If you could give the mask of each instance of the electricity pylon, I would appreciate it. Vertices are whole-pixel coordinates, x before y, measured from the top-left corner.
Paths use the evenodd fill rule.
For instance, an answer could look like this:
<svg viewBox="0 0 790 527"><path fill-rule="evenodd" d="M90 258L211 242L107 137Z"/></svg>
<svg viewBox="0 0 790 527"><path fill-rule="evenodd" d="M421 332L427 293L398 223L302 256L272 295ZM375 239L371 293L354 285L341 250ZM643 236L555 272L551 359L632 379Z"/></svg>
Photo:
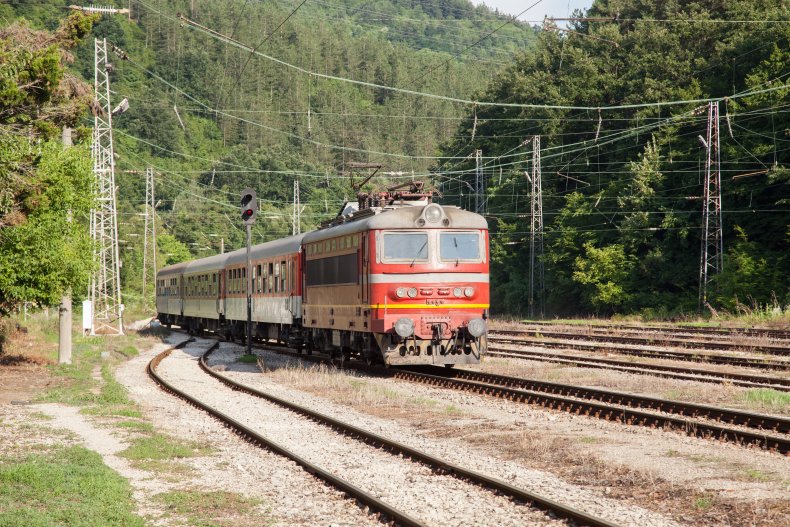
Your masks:
<svg viewBox="0 0 790 527"><path fill-rule="evenodd" d="M719 109L718 101L708 103L707 141L702 141L706 149L705 179L703 193L703 206L699 286L699 308L701 312L708 304L709 296L709 287L715 275L723 271L723 253L722 194L720 164Z"/></svg>
<svg viewBox="0 0 790 527"><path fill-rule="evenodd" d="M301 216L300 193L299 183L298 180L294 180L293 199L292 224L292 235L296 235L301 233Z"/></svg>
<svg viewBox="0 0 790 527"><path fill-rule="evenodd" d="M543 215L540 136L533 136L533 149L530 203L530 272L529 295L529 317L534 319L536 311L542 319L544 312L544 271L543 254L544 250L543 237Z"/></svg>
<svg viewBox="0 0 790 527"><path fill-rule="evenodd" d="M476 177L475 182L475 212L479 214L485 214L486 205L485 200L485 186L482 163L482 150L479 149L475 151L476 168L475 173Z"/></svg>
<svg viewBox="0 0 790 527"><path fill-rule="evenodd" d="M120 264L118 242L114 153L112 131L112 113L110 95L110 76L112 66L108 59L106 39L95 39L95 80L94 123L93 142L91 150L96 184L97 200L90 217L90 232L94 247L94 259L96 266L91 282L90 298L92 306L91 336L97 333L123 335L123 330L120 279Z"/></svg>
<svg viewBox="0 0 790 527"><path fill-rule="evenodd" d="M151 283L156 284L156 275L157 270L156 257L157 246L156 239L156 218L155 205L154 182L154 170L150 167L146 169L146 191L144 221L144 238L142 292L143 305L147 304L146 287L149 274L151 275ZM149 266L152 268L149 273ZM156 285L154 285L154 290L156 290Z"/></svg>

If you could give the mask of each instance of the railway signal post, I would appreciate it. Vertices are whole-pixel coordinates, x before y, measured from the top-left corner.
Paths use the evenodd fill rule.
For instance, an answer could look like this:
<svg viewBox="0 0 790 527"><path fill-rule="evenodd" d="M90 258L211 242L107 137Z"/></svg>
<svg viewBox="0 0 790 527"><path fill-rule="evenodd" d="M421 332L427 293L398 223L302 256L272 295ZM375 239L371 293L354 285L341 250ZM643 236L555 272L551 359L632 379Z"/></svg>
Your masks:
<svg viewBox="0 0 790 527"><path fill-rule="evenodd" d="M246 228L246 294L247 316L247 333L246 342L248 355L252 354L251 344L252 338L252 276L251 253L251 227L255 222L257 214L257 196L255 190L251 188L247 188L242 191L241 198L241 216Z"/></svg>

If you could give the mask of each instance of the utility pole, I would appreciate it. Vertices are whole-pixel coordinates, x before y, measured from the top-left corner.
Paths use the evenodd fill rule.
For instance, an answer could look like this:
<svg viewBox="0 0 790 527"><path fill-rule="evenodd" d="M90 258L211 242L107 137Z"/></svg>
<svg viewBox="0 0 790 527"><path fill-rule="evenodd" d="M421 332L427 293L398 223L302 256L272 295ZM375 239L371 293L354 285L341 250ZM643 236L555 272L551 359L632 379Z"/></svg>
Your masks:
<svg viewBox="0 0 790 527"><path fill-rule="evenodd" d="M531 179L530 234L530 272L529 295L529 318L535 318L537 305L537 312L542 319L544 315L544 269L543 254L544 250L543 237L543 218L541 160L541 151L540 136L535 135L533 141L532 175Z"/></svg>
<svg viewBox="0 0 790 527"><path fill-rule="evenodd" d="M72 303L71 290L67 289L64 293L61 299L61 304L59 310L59 331L58 362L61 364L71 364L72 350ZM72 144L71 128L64 127L62 133L62 139L64 150L70 148ZM72 223L72 212L69 208L67 212L67 222Z"/></svg>
<svg viewBox="0 0 790 527"><path fill-rule="evenodd" d="M143 305L145 306L147 302L146 289L148 274L148 268L151 264L152 272L152 283L155 284L157 268L156 259L157 246L156 241L156 220L155 205L154 182L154 173L153 169L148 167L145 174L146 180L146 189L144 223L144 240L143 263L142 290Z"/></svg>
<svg viewBox="0 0 790 527"><path fill-rule="evenodd" d="M90 298L92 307L92 316L90 334L95 335L97 329L106 334L123 335L123 330L120 279L120 264L118 244L114 151L112 133L112 114L110 95L110 74L113 68L108 59L106 39L95 39L95 98L93 142L92 147L93 170L97 181L97 204L91 212L91 237L94 244L94 256L97 266L95 273L91 280ZM116 108L116 112L124 110Z"/></svg>
<svg viewBox="0 0 790 527"><path fill-rule="evenodd" d="M485 186L483 174L482 159L482 150L478 149L475 152L476 168L475 172L476 176L475 183L475 212L479 214L485 214Z"/></svg>
<svg viewBox="0 0 790 527"><path fill-rule="evenodd" d="M300 193L299 182L295 178L294 182L293 199L292 226L292 235L296 235L301 233L301 216Z"/></svg>
<svg viewBox="0 0 790 527"><path fill-rule="evenodd" d="M707 141L700 139L706 149L705 178L703 192L703 205L699 289L699 308L701 312L709 303L709 287L715 275L723 271L723 236L720 158L719 115L719 101L708 103Z"/></svg>

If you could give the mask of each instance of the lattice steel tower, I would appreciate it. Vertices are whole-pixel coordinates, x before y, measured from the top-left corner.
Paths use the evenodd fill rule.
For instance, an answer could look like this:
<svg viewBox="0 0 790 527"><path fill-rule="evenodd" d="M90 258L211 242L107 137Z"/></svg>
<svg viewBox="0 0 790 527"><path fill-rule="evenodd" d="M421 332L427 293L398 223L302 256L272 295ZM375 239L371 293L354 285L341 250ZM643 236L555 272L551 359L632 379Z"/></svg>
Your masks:
<svg viewBox="0 0 790 527"><path fill-rule="evenodd" d="M542 319L544 313L544 270L543 255L544 251L543 234L543 223L542 184L541 167L541 151L540 136L533 136L532 174L531 178L530 235L530 273L529 296L529 317L534 319L536 311Z"/></svg>
<svg viewBox="0 0 790 527"><path fill-rule="evenodd" d="M153 169L148 167L145 174L146 180L146 191L144 221L143 274L142 285L142 292L143 304L147 305L146 287L149 274L151 277L151 281L154 285L154 290L156 290L156 283L155 285L157 267L156 260L157 245L156 242L156 220L155 205L154 182L154 173ZM149 272L149 265L151 269Z"/></svg>
<svg viewBox="0 0 790 527"><path fill-rule="evenodd" d="M300 193L299 183L298 180L294 180L293 200L292 223L292 235L296 235L301 233L301 216Z"/></svg>
<svg viewBox="0 0 790 527"><path fill-rule="evenodd" d="M701 247L699 287L699 307L701 311L708 303L709 287L715 275L723 271L723 236L722 213L722 196L720 162L719 111L719 101L708 103L708 124L707 129L705 178L703 192L703 205Z"/></svg>
<svg viewBox="0 0 790 527"><path fill-rule="evenodd" d="M476 168L475 173L475 212L479 214L485 214L486 210L485 193L485 186L482 162L482 150L479 149L475 151Z"/></svg>
<svg viewBox="0 0 790 527"><path fill-rule="evenodd" d="M90 298L93 308L90 333L123 334L122 310L119 267L120 269L118 242L114 154L112 132L112 115L110 95L110 76L112 66L108 59L106 39L95 39L95 91L94 128L92 150L93 168L96 180L97 203L91 213L90 227L92 240L94 244L94 257L97 267L91 280Z"/></svg>

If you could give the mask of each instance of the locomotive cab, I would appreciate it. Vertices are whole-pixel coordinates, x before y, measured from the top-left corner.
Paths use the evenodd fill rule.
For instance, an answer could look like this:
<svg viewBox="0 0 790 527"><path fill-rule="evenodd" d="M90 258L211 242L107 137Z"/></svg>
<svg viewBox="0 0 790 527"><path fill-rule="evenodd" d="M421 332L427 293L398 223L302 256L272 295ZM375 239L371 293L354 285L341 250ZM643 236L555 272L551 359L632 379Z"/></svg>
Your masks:
<svg viewBox="0 0 790 527"><path fill-rule="evenodd" d="M487 316L489 304L487 224L481 216L452 207L430 204L423 207L403 211L400 221L389 227L371 231L372 261L370 267L372 329L385 362L389 364L439 364L478 363L486 348Z"/></svg>
<svg viewBox="0 0 790 527"><path fill-rule="evenodd" d="M424 202L403 202L390 206L366 208L341 219L335 223L305 236L302 244L305 263L305 282L303 302L303 324L306 330L308 346L326 352L357 356L391 365L478 363L486 347L487 312L489 305L488 267L489 263L487 223L482 216L453 207Z"/></svg>

